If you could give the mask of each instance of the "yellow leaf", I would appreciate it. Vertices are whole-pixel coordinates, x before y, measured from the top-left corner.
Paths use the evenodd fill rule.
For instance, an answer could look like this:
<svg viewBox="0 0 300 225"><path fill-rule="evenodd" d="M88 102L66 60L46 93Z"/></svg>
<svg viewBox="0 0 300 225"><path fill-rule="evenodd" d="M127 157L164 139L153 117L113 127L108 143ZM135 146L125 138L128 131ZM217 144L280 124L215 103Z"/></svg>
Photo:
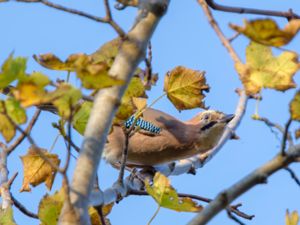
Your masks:
<svg viewBox="0 0 300 225"><path fill-rule="evenodd" d="M157 172L154 177L153 184L151 187L148 180L146 180L145 184L147 193L152 196L157 203L162 207L163 207L178 211L191 212L199 212L203 207L199 205L190 198L186 197L178 197L178 195L176 191L170 184L170 183L169 179L162 174L158 172Z"/></svg>
<svg viewBox="0 0 300 225"><path fill-rule="evenodd" d="M13 217L13 209L10 207L9 207L5 209L0 208L0 224L3 225L16 225L16 224Z"/></svg>
<svg viewBox="0 0 300 225"><path fill-rule="evenodd" d="M52 186L56 174L56 170L46 161L40 157L40 156L34 148L37 148L35 147L31 147L26 155L20 157L22 161L24 173L23 182L22 187L20 191L29 191L31 190L29 185L36 186L44 182L48 189L50 190ZM39 149L39 151L43 152L49 161L53 161L51 162L58 167L60 163L60 160L56 154L52 154L48 152L44 149Z"/></svg>
<svg viewBox="0 0 300 225"><path fill-rule="evenodd" d="M75 71L76 69L76 61L81 57L87 55L80 53L76 54L72 54L68 57L66 61L64 62L52 53L46 53L48 54L35 55L33 56L36 61L41 65L49 69L56 70L71 71Z"/></svg>
<svg viewBox="0 0 300 225"><path fill-rule="evenodd" d="M298 139L299 139L300 135L300 129L299 127L296 131L295 129L295 138Z"/></svg>
<svg viewBox="0 0 300 225"><path fill-rule="evenodd" d="M11 141L14 136L15 136L16 132L15 126L11 123L7 117L6 115L0 114L0 131L6 141L7 142Z"/></svg>
<svg viewBox="0 0 300 225"><path fill-rule="evenodd" d="M92 58L95 63L104 62L110 67L112 65L117 54L118 53L121 42L121 40L119 37L108 42L103 45L95 52L91 55Z"/></svg>
<svg viewBox="0 0 300 225"><path fill-rule="evenodd" d="M128 88L127 88L125 93L121 100L121 104L117 113L115 119L114 123L118 123L119 121L123 121L129 118L136 110L136 108L133 103L132 98L135 97L147 97L145 92L145 88L140 78L138 77L133 77L130 82Z"/></svg>
<svg viewBox="0 0 300 225"><path fill-rule="evenodd" d="M299 221L299 215L297 211L293 211L290 215L288 210L287 209L286 214L286 225L298 225Z"/></svg>
<svg viewBox="0 0 300 225"><path fill-rule="evenodd" d="M147 106L147 99L145 98L134 97L133 96L132 101L134 105L137 109L139 112L140 112L146 108Z"/></svg>
<svg viewBox="0 0 300 225"><path fill-rule="evenodd" d="M300 67L298 60L297 54L293 52L284 52L277 57L274 57L272 53L271 48L254 42L251 42L246 51L246 64L236 64L235 67L237 71L240 75L242 82L246 90L247 94L255 94L261 91L262 88L269 88L274 89L280 91L284 91L296 87L296 85L293 80L293 77Z"/></svg>
<svg viewBox="0 0 300 225"><path fill-rule="evenodd" d="M190 69L180 66L178 66L171 71L166 74L164 82L164 90L167 94L168 97L173 104L178 110L191 109L198 107L205 108L203 100L205 96L203 93L205 91L209 91L209 87L206 83L206 80L203 72L198 71Z"/></svg>
<svg viewBox="0 0 300 225"><path fill-rule="evenodd" d="M13 121L17 124L21 124L25 123L27 119L25 110L20 106L20 102L19 102L15 99L11 97L5 101L6 113L7 111L7 113Z"/></svg>
<svg viewBox="0 0 300 225"><path fill-rule="evenodd" d="M285 28L281 30L276 23L276 22L270 19L260 19L256 20L248 21L246 20L244 21L245 27L241 27L236 25L230 24L230 27L238 32L243 34L252 40L258 43L265 45L279 47L288 44L298 32L300 28L300 19L296 19L289 21Z"/></svg>
<svg viewBox="0 0 300 225"><path fill-rule="evenodd" d="M293 120L297 120L300 121L300 90L298 90L295 95L291 102L290 103L290 111L291 117Z"/></svg>

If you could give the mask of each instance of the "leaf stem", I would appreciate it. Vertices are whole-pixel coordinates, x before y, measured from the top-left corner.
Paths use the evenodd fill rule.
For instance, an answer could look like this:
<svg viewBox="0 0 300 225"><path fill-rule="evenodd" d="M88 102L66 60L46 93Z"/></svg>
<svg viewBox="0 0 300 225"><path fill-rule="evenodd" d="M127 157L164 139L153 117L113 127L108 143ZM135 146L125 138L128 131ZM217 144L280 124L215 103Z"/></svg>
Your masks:
<svg viewBox="0 0 300 225"><path fill-rule="evenodd" d="M154 214L151 218L149 222L148 221L147 225L150 225L153 220L154 220L158 213L161 207L160 206L159 204L158 207Z"/></svg>

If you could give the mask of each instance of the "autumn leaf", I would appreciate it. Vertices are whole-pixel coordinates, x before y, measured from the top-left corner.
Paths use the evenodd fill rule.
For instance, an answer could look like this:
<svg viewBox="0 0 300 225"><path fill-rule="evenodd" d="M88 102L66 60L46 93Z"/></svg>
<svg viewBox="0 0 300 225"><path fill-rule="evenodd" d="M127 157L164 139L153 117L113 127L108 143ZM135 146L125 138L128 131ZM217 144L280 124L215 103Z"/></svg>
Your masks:
<svg viewBox="0 0 300 225"><path fill-rule="evenodd" d="M38 154L37 150L41 152L46 156L49 161L51 160L52 163L58 167L60 163L60 160L56 154L52 154L48 152L44 149L37 149L37 147L30 147L26 155L20 157L22 161L24 173L22 188L21 188L20 192L27 191L27 192L32 190L31 189L29 185L36 186L44 182L45 182L46 187L50 190L52 186L56 174L56 170L50 165L48 161L46 161Z"/></svg>
<svg viewBox="0 0 300 225"><path fill-rule="evenodd" d="M294 37L298 32L300 28L300 20L296 19L290 20L288 24L283 28L285 29L280 29L276 23L276 22L270 19L260 19L256 20L248 21L246 19L244 22L245 26L241 27L236 25L230 24L230 27L236 31L243 34L253 41L265 45L279 47L288 44Z"/></svg>
<svg viewBox="0 0 300 225"><path fill-rule="evenodd" d="M145 184L147 193L153 197L155 201L159 204L159 206L163 207L182 212L199 212L203 207L199 205L190 198L186 197L178 197L178 195L176 191L170 184L170 183L169 179L162 174L158 172L157 172L154 177L153 184L151 187L148 180L146 180Z"/></svg>
<svg viewBox="0 0 300 225"><path fill-rule="evenodd" d="M115 78L109 75L108 72L110 68L107 63L103 62L101 62L95 63L92 59L91 57L83 57L81 58L76 63L76 72L78 77L82 82L82 84L85 88L90 89L100 89L110 87L116 85L123 85L124 81Z"/></svg>
<svg viewBox="0 0 300 225"><path fill-rule="evenodd" d="M19 78L20 77L25 76L25 74L27 59L22 57L19 57L13 58L13 54L10 54L10 55L3 64L2 67L2 69L0 73L0 89L3 88L7 87L11 82Z"/></svg>
<svg viewBox="0 0 300 225"><path fill-rule="evenodd" d="M68 119L71 113L71 111L73 108L78 102L81 99L82 95L80 90L76 88L69 84L65 83L61 83L58 87L56 91L52 94L60 96L53 101L54 106L56 107L60 116L64 118Z"/></svg>
<svg viewBox="0 0 300 225"><path fill-rule="evenodd" d="M65 195L63 189L59 189L61 190L57 191L52 195L45 195L39 203L38 216L41 222L41 225L57 225L57 222L62 208L65 200ZM94 207L89 207L88 211L90 216L91 222L92 225L102 225L101 222L100 217L97 211ZM103 211L103 216L107 216L111 210L113 206L113 204L109 204L104 206L103 205L102 213ZM110 221L106 218L106 222ZM111 224L110 223L106 223L106 224L107 225Z"/></svg>
<svg viewBox="0 0 300 225"><path fill-rule="evenodd" d="M64 62L52 53L48 53L46 54L34 55L33 58L41 65L47 68L52 70L56 70L69 71L69 72L77 70L76 69L76 63L79 58L87 55L80 53L75 54L71 54Z"/></svg>
<svg viewBox="0 0 300 225"><path fill-rule="evenodd" d="M300 90L298 90L295 95L291 102L290 103L290 111L291 117L293 120L297 120L300 121Z"/></svg>
<svg viewBox="0 0 300 225"><path fill-rule="evenodd" d="M137 110L137 111L141 112L143 110L147 107L147 99L145 98L133 97L132 100L133 104Z"/></svg>
<svg viewBox="0 0 300 225"><path fill-rule="evenodd" d="M300 138L300 129L299 127L296 131L295 129L295 138L298 139Z"/></svg>
<svg viewBox="0 0 300 225"><path fill-rule="evenodd" d="M113 63L116 56L118 54L119 48L121 44L121 40L119 37L108 42L103 45L95 52L91 55L92 58L95 63L104 62L110 67Z"/></svg>
<svg viewBox="0 0 300 225"><path fill-rule="evenodd" d="M89 118L91 109L93 105L93 103L91 102L84 102L75 113L73 117L72 124L75 130L76 130L82 135L83 135Z"/></svg>
<svg viewBox="0 0 300 225"><path fill-rule="evenodd" d="M115 118L114 124L115 122L115 124L121 121L123 121L129 118L136 110L136 108L133 102L132 98L137 97L147 97L145 92L145 88L140 78L138 77L133 77L130 82L121 100L121 104Z"/></svg>
<svg viewBox="0 0 300 225"><path fill-rule="evenodd" d="M64 192L62 188L60 191L56 191L53 195L45 195L41 200L39 204L38 213L38 217L41 221L41 225L55 225L57 224L60 213L63 206L64 200Z"/></svg>
<svg viewBox="0 0 300 225"><path fill-rule="evenodd" d="M46 98L47 94L44 88L50 83L50 82L49 78L41 73L37 72L33 72L30 76L26 76L19 80L17 87L13 89L13 93L16 99L20 101L23 107L27 107L33 105L39 104L50 101L51 100Z"/></svg>
<svg viewBox="0 0 300 225"><path fill-rule="evenodd" d="M261 91L262 88L267 88L274 89L280 91L284 91L296 87L296 85L293 80L293 77L300 67L298 60L297 54L293 52L285 52L281 53L278 57L274 57L272 53L271 48L254 42L251 42L246 51L246 64L236 64L235 66L238 73L240 74L241 80L246 90L247 94L255 94Z"/></svg>
<svg viewBox="0 0 300 225"><path fill-rule="evenodd" d="M3 225L16 225L16 224L13 217L13 209L10 207L9 207L5 209L1 209L0 207L0 224Z"/></svg>
<svg viewBox="0 0 300 225"><path fill-rule="evenodd" d="M16 128L14 124L14 123L18 125L21 124L25 123L27 119L25 110L20 106L20 103L13 98L9 98L4 101L0 101L0 132L3 136L6 141L7 142L11 141L14 136L15 136L16 132Z"/></svg>
<svg viewBox="0 0 300 225"><path fill-rule="evenodd" d="M206 83L206 80L203 72L198 71L190 69L180 66L178 66L171 71L166 74L164 82L164 90L170 100L173 104L178 110L191 109L198 107L205 108L205 104L204 104L203 100L205 96L203 93L205 91L209 91L209 87Z"/></svg>
<svg viewBox="0 0 300 225"><path fill-rule="evenodd" d="M299 221L299 215L297 211L294 211L290 214L288 210L286 211L286 215L285 222L286 220L286 225L298 225Z"/></svg>

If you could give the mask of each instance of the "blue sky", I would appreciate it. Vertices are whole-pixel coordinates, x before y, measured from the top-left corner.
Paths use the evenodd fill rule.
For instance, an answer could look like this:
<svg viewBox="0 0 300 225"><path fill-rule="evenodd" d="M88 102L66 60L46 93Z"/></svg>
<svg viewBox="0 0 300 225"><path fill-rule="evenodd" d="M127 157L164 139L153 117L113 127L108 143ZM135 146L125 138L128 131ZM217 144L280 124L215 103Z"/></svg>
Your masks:
<svg viewBox="0 0 300 225"><path fill-rule="evenodd" d="M209 25L200 7L195 0L185 1L173 0L170 5L168 12L159 25L152 38L153 54L153 70L159 73L159 80L156 87L149 93L150 101L162 94L163 79L166 72L176 66L181 65L194 69L206 71L206 76L211 89L206 98L206 104L215 109L230 113L234 112L238 97L233 90L242 86L233 67L233 62ZM87 19L57 11L38 4L25 4L14 2L0 3L0 25L1 29L0 48L0 63L13 51L15 55L28 57L28 72L36 70L42 71L53 79L66 77L66 73L47 70L35 63L31 55L51 52L64 59L70 54L79 52L92 53L104 43L117 35L108 25L96 23ZM190 193L212 198L222 190L234 183L260 165L273 157L278 151L280 147L280 142L267 126L250 118L255 109L255 101L250 99L246 114L236 133L241 137L236 141L229 141L213 160L203 168L198 170L196 176L190 175L183 175L171 178L173 186L180 192ZM277 225L284 224L285 209L300 210L299 197L300 189L290 178L286 171L281 171L271 177L266 185L257 186L236 201L243 203L242 210L249 214L255 214L255 218L246 224L268 224ZM138 225L147 223L157 207L154 201L149 197L133 197L125 199L115 206L109 217L113 225L124 224ZM288 120L288 104L296 89L283 93L270 90L263 90L263 100L260 104L259 109L260 115L267 117L273 121L283 124ZM20 171L19 175L13 185L12 191L17 199L32 211L36 212L39 200L45 193L46 189L43 185L33 189L31 193L18 193L22 181L21 162L19 156L25 154L29 144L25 142L10 157L8 163L12 175L16 171ZM51 127L51 122L57 121L57 117L49 113L43 113L33 132L33 136L41 147L49 149L57 134ZM250 0L237 3L243 6L255 7L264 9L285 10L291 8L300 15L300 6L298 0L285 0L269 1ZM175 224L185 224L195 215L191 213L179 213L162 208L152 225ZM84 1L75 0L55 2L100 16L104 14L102 1L88 0ZM228 23L242 24L243 19L266 18L262 16L242 15L214 12L215 16L228 37L232 36L234 32L228 28ZM155 108L169 113L183 120L190 118L200 110L190 110L179 113L166 98L156 103ZM117 179L117 171L102 161L99 171L102 189L108 187ZM128 9L121 11L113 11L114 17L126 31L130 28L134 20L136 9ZM238 37L233 44L241 58L245 60L245 48L249 41L243 37ZM15 218L18 224L40 224L37 220L29 219L15 208ZM233 224L223 212L213 219L209 224L215 225L224 224ZM63 157L65 153L64 144L60 138L53 151ZM300 52L299 35L285 48ZM51 193L60 187L62 177L58 176ZM286 19L274 18L282 27L286 23ZM75 134L74 139L79 145L82 140L80 136ZM299 165L291 166L299 175ZM69 171L71 176L75 160L73 160ZM72 77L72 83L79 85L79 81ZM299 73L295 78L298 85L300 84ZM226 4L237 4L236 1L230 0ZM294 123L292 128L296 128L299 124ZM30 108L29 115L34 111Z"/></svg>

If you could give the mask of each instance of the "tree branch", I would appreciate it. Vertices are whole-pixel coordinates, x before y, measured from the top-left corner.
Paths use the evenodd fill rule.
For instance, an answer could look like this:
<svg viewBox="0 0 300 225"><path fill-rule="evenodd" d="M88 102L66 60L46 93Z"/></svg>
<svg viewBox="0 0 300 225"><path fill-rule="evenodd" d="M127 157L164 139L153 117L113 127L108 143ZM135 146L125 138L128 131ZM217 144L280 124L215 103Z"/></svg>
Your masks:
<svg viewBox="0 0 300 225"><path fill-rule="evenodd" d="M105 18L95 16L79 10L68 8L64 6L45 0L15 0L19 2L30 3L40 3L45 5L46 6L62 11L84 17L93 21L98 22L109 24L118 34L121 37L125 37L125 33L119 25L115 22L112 20L110 9L108 3L107 5L105 0L105 4L106 12L107 13Z"/></svg>
<svg viewBox="0 0 300 225"><path fill-rule="evenodd" d="M22 213L32 218L38 219L38 215L30 211L12 195L11 194L12 201L15 207L19 209Z"/></svg>
<svg viewBox="0 0 300 225"><path fill-rule="evenodd" d="M88 213L88 207L90 194L92 190L98 166L106 140L112 121L120 103L120 100L138 64L144 57L146 47L159 21L166 11L169 0L153 0L151 1L144 1L144 5L141 5L137 19L133 27L129 32L126 40L124 40L117 56L109 72L111 76L124 80L126 85L108 88L97 93L93 107L87 125L81 152L78 158L71 187L71 202L74 208L70 209L65 204L60 216L59 223L61 225L71 224L76 225L90 224Z"/></svg>
<svg viewBox="0 0 300 225"><path fill-rule="evenodd" d="M226 12L244 14L252 14L270 16L283 17L288 19L289 20L294 18L299 19L300 17L300 15L295 14L291 9L289 11L285 12L276 11L268 10L263 10L250 8L236 7L227 6L218 4L213 0L205 0L208 6L210 6L212 9Z"/></svg>
<svg viewBox="0 0 300 225"><path fill-rule="evenodd" d="M223 191L206 207L191 221L190 221L189 225L203 225L207 223L211 219L222 210L226 208L232 201L258 184L266 183L267 178L277 171L286 167L290 164L296 160L296 158L300 156L300 144L294 146L290 146L288 150L284 156L280 154L276 156L270 161L261 166L239 181L227 189Z"/></svg>

